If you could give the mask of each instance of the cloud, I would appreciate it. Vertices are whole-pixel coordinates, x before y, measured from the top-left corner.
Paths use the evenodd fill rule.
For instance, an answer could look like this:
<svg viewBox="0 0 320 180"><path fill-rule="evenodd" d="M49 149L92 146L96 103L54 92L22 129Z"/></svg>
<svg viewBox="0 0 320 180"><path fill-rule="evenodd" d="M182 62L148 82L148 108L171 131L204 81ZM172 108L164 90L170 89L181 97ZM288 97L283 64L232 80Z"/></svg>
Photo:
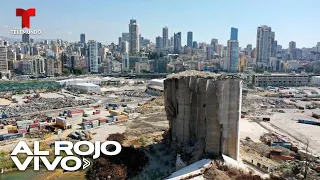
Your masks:
<svg viewBox="0 0 320 180"><path fill-rule="evenodd" d="M10 27L7 25L2 26L5 28L6 28Z"/></svg>

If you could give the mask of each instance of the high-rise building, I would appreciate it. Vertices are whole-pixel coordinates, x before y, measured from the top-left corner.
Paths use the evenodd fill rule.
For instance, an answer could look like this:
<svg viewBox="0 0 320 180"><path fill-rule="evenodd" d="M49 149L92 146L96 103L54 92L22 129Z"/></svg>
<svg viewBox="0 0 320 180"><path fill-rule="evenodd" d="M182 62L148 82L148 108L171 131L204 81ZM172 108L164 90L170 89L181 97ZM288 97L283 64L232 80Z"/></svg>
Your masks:
<svg viewBox="0 0 320 180"><path fill-rule="evenodd" d="M237 40L229 40L228 43L227 48L228 46L227 59L228 57L227 61L229 65L228 67L228 71L231 72L236 72L238 71L239 57L239 44Z"/></svg>
<svg viewBox="0 0 320 180"><path fill-rule="evenodd" d="M128 54L129 52L129 43L126 41L122 41L121 44L121 50L122 54Z"/></svg>
<svg viewBox="0 0 320 180"><path fill-rule="evenodd" d="M206 46L206 59L209 60L213 58L214 52L214 47L212 46Z"/></svg>
<svg viewBox="0 0 320 180"><path fill-rule="evenodd" d="M170 39L170 45L168 46L174 46L174 39L173 35Z"/></svg>
<svg viewBox="0 0 320 180"><path fill-rule="evenodd" d="M0 72L7 72L8 70L8 66L7 51L7 47L3 45L4 46L0 46Z"/></svg>
<svg viewBox="0 0 320 180"><path fill-rule="evenodd" d="M211 42L211 44L210 44L213 48L216 53L216 51L218 43L218 39L212 39Z"/></svg>
<svg viewBox="0 0 320 180"><path fill-rule="evenodd" d="M233 27L231 27L230 41L231 40L238 40L238 29Z"/></svg>
<svg viewBox="0 0 320 180"><path fill-rule="evenodd" d="M118 37L118 46L121 46L122 37Z"/></svg>
<svg viewBox="0 0 320 180"><path fill-rule="evenodd" d="M252 45L250 44L248 44L246 48L248 52L250 51L251 53L252 49Z"/></svg>
<svg viewBox="0 0 320 180"><path fill-rule="evenodd" d="M198 48L198 44L197 41L193 41L193 43L192 47L194 48Z"/></svg>
<svg viewBox="0 0 320 180"><path fill-rule="evenodd" d="M187 47L192 47L193 39L193 32L189 31L187 34Z"/></svg>
<svg viewBox="0 0 320 180"><path fill-rule="evenodd" d="M180 54L181 52L181 32L177 32L179 33L174 33L174 53L176 54Z"/></svg>
<svg viewBox="0 0 320 180"><path fill-rule="evenodd" d="M275 51L274 46L275 36L275 32L271 32L271 57L275 57L275 54L274 49Z"/></svg>
<svg viewBox="0 0 320 180"><path fill-rule="evenodd" d="M163 47L165 47L165 48L169 46L168 39L169 41L168 36L168 27L164 27L163 30L162 35L163 43Z"/></svg>
<svg viewBox="0 0 320 180"><path fill-rule="evenodd" d="M272 46L272 51L271 55L272 57L276 57L278 51L277 50L277 45L278 47L277 40L274 40Z"/></svg>
<svg viewBox="0 0 320 180"><path fill-rule="evenodd" d="M270 61L272 46L272 38L274 38L274 34L269 26L264 25L262 26L257 28L257 35L256 54L256 61L258 65L258 66L262 67L266 69L270 67Z"/></svg>
<svg viewBox="0 0 320 180"><path fill-rule="evenodd" d="M122 33L122 41L126 41L129 42L130 37L129 33Z"/></svg>
<svg viewBox="0 0 320 180"><path fill-rule="evenodd" d="M89 40L88 43L88 53L87 51L88 62L89 72L96 73L98 73L98 44L97 42L93 40Z"/></svg>
<svg viewBox="0 0 320 180"><path fill-rule="evenodd" d="M157 38L156 36L156 48L158 49L163 47L162 42L163 44L163 40L162 37L158 36Z"/></svg>
<svg viewBox="0 0 320 180"><path fill-rule="evenodd" d="M296 48L296 42L294 41L290 41L289 44L289 52L290 54L292 50Z"/></svg>
<svg viewBox="0 0 320 180"><path fill-rule="evenodd" d="M22 42L25 43L29 43L30 41L30 39L29 34L25 33L23 34L22 35Z"/></svg>
<svg viewBox="0 0 320 180"><path fill-rule="evenodd" d="M80 34L80 43L85 44L86 43L85 38L85 34Z"/></svg>
<svg viewBox="0 0 320 180"><path fill-rule="evenodd" d="M136 21L135 19L131 19L130 21L129 28L129 53L132 54L137 54L140 50L140 41L139 26Z"/></svg>

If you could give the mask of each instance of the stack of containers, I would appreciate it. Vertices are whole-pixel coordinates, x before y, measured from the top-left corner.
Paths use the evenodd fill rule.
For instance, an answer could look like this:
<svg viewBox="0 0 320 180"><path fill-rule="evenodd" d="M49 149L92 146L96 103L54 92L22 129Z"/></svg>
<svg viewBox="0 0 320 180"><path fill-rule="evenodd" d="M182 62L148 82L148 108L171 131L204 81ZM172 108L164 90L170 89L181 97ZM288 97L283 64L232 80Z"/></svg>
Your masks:
<svg viewBox="0 0 320 180"><path fill-rule="evenodd" d="M61 117L57 117L56 120L56 127L57 125L60 129L65 130L66 129L66 125L67 121L66 119Z"/></svg>
<svg viewBox="0 0 320 180"><path fill-rule="evenodd" d="M0 135L0 139L1 141L4 140L16 139L17 138L23 137L23 134L19 133L15 134L8 134Z"/></svg>
<svg viewBox="0 0 320 180"><path fill-rule="evenodd" d="M93 128L100 126L99 125L99 120L95 120L91 122Z"/></svg>
<svg viewBox="0 0 320 180"><path fill-rule="evenodd" d="M80 109L81 110L71 110L67 111L68 118L69 117L80 117L84 114L84 110Z"/></svg>
<svg viewBox="0 0 320 180"><path fill-rule="evenodd" d="M35 123L37 124L33 124L29 125L29 132L34 132L39 130L39 124Z"/></svg>
<svg viewBox="0 0 320 180"><path fill-rule="evenodd" d="M18 129L18 133L24 134L28 132L27 131L26 129Z"/></svg>
<svg viewBox="0 0 320 180"><path fill-rule="evenodd" d="M95 110L93 113L93 115L95 115L100 114L100 110Z"/></svg>
<svg viewBox="0 0 320 180"><path fill-rule="evenodd" d="M9 134L13 134L18 132L18 130L17 126L8 125L7 128Z"/></svg>
<svg viewBox="0 0 320 180"><path fill-rule="evenodd" d="M99 126L102 126L106 124L107 120L108 119L102 118L100 118L99 121Z"/></svg>
<svg viewBox="0 0 320 180"><path fill-rule="evenodd" d="M46 128L47 124L47 122L40 122L39 125L39 130L44 130Z"/></svg>
<svg viewBox="0 0 320 180"><path fill-rule="evenodd" d="M18 127L18 129L25 129L26 130L29 125L33 124L35 123L31 120L25 120L23 121L17 121L16 123Z"/></svg>
<svg viewBox="0 0 320 180"><path fill-rule="evenodd" d="M0 124L0 129L4 129L4 125L2 124Z"/></svg>

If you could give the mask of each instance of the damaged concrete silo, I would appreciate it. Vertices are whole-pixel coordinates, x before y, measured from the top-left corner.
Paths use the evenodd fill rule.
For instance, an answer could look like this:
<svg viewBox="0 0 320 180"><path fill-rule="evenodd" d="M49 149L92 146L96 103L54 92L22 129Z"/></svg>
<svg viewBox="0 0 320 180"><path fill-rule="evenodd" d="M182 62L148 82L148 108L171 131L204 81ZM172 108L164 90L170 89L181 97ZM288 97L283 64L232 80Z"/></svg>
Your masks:
<svg viewBox="0 0 320 180"><path fill-rule="evenodd" d="M199 141L204 141L204 152L213 154L218 156L224 154L238 161L239 151L239 123L241 108L242 83L240 79L234 78L230 76L197 71L186 71L181 73L168 76L164 83L165 106L167 117L169 121L172 139L185 144L194 145Z"/></svg>

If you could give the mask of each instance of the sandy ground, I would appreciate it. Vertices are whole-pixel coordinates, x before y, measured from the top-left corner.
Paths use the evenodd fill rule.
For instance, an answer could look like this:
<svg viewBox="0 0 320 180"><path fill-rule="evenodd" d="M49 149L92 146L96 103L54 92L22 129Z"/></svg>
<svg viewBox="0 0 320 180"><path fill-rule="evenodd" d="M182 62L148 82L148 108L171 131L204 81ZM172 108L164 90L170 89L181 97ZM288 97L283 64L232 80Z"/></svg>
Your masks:
<svg viewBox="0 0 320 180"><path fill-rule="evenodd" d="M11 101L10 101L6 99L0 99L0 105L7 105L11 104Z"/></svg>
<svg viewBox="0 0 320 180"><path fill-rule="evenodd" d="M240 120L239 127L240 133L240 137L241 139L245 139L246 137L250 137L251 139L252 140L256 142L261 142L260 140L260 136L264 134L269 132L258 124L252 121L245 118L241 118Z"/></svg>
<svg viewBox="0 0 320 180"><path fill-rule="evenodd" d="M309 116L308 114L304 113L300 113L294 112L298 110L285 110L286 113L274 113L271 117L271 119L270 124L276 128L277 130L277 128L287 134L288 134L301 142L306 142L307 138L310 143L310 147L314 150L319 154L320 154L320 127L318 126L305 124L297 123L298 118L299 119L312 120L316 120L316 119Z"/></svg>
<svg viewBox="0 0 320 180"><path fill-rule="evenodd" d="M126 126L123 124L110 124L97 128L88 131L93 134L95 134L93 137L92 141L101 141L101 142L105 141L107 137L111 134L118 133L124 133L125 129L126 131ZM124 123L126 123L125 121Z"/></svg>

